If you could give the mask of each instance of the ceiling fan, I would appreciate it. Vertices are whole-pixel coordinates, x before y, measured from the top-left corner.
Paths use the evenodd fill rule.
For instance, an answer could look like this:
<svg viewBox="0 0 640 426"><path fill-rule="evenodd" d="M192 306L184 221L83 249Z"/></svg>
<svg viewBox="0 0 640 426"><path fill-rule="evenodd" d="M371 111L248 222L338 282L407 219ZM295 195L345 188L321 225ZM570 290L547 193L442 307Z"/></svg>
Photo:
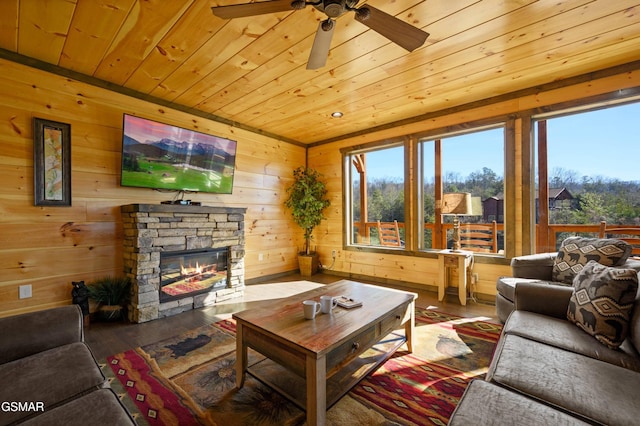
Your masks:
<svg viewBox="0 0 640 426"><path fill-rule="evenodd" d="M224 6L213 6L212 11L214 15L224 19L228 19L294 10L302 10L309 4L328 16L326 20L321 22L318 27L307 65L307 69L317 69L323 67L326 63L335 26L335 19L348 12L355 11L355 19L407 50L412 51L421 46L430 34L374 7L367 5L355 8L359 0L319 0L315 1L295 0L271 0L259 2Z"/></svg>

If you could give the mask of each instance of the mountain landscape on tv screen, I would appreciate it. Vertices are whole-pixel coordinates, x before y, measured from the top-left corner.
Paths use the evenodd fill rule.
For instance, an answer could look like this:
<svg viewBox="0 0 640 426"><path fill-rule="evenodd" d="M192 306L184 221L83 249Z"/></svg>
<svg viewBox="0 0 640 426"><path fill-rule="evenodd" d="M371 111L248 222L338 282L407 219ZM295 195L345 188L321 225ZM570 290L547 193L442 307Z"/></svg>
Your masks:
<svg viewBox="0 0 640 426"><path fill-rule="evenodd" d="M216 156L223 158L225 163L233 162L235 156L228 153L226 151L211 144L201 143L180 142L165 138L155 141L151 140L147 140L143 143L139 142L133 138L126 135L124 137L124 152L129 153L137 153L149 156L162 157L160 156L168 155L173 157L186 159L188 157L199 159L198 162L203 162Z"/></svg>
<svg viewBox="0 0 640 426"><path fill-rule="evenodd" d="M167 138L157 140L147 139L142 142L123 134L122 185L162 189L200 192L231 193L235 163L235 153L230 153L212 143L177 141Z"/></svg>

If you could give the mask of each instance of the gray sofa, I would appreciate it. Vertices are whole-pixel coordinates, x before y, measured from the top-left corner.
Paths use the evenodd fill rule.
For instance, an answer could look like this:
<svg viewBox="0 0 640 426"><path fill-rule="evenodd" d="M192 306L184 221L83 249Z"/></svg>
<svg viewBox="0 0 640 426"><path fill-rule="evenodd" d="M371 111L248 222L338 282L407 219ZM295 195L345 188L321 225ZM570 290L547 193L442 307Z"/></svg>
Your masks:
<svg viewBox="0 0 640 426"><path fill-rule="evenodd" d="M575 288L550 284L519 282L514 289L515 310L510 314L505 324L485 380L474 381L467 389L450 420L449 425L505 425L509 424L546 425L600 424L615 425L636 425L640 423L640 353L640 291L636 292L629 324L629 334L617 350L608 347L567 319L567 313Z"/></svg>
<svg viewBox="0 0 640 426"><path fill-rule="evenodd" d="M0 384L0 425L16 424L37 425L135 425L128 412L108 385L90 349L84 342L83 317L77 304L0 319Z"/></svg>

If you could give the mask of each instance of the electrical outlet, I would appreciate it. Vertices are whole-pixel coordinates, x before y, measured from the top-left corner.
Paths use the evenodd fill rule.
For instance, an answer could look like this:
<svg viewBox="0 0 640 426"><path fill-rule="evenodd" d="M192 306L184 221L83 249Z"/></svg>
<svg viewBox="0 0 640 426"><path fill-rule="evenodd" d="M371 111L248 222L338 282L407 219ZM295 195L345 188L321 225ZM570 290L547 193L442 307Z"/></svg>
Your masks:
<svg viewBox="0 0 640 426"><path fill-rule="evenodd" d="M332 250L332 258L335 259L336 257L336 250Z"/></svg>
<svg viewBox="0 0 640 426"><path fill-rule="evenodd" d="M259 262L262 262L264 260L264 256L263 253L259 253L258 258Z"/></svg>
<svg viewBox="0 0 640 426"><path fill-rule="evenodd" d="M473 284L477 284L479 280L479 276L478 273L474 273L472 276L472 282Z"/></svg>
<svg viewBox="0 0 640 426"><path fill-rule="evenodd" d="M27 285L23 285L19 286L19 297L20 299L31 298L32 296L32 286L33 285L29 284Z"/></svg>

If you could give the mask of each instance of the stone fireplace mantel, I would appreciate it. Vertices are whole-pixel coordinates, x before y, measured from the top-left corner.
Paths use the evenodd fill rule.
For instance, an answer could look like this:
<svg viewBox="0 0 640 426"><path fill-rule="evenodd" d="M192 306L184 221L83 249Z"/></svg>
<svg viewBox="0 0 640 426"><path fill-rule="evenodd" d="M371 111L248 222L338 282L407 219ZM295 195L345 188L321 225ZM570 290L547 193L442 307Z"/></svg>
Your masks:
<svg viewBox="0 0 640 426"><path fill-rule="evenodd" d="M216 304L224 300L240 297L244 294L244 255L245 251L244 230L244 216L247 208L233 208L164 204L132 204L121 206L124 229L124 273L132 279L132 294L128 312L130 321L139 323L176 314L188 310ZM228 279L226 287L214 289L210 292L161 303L159 299L160 275L160 254L166 252L228 247Z"/></svg>

